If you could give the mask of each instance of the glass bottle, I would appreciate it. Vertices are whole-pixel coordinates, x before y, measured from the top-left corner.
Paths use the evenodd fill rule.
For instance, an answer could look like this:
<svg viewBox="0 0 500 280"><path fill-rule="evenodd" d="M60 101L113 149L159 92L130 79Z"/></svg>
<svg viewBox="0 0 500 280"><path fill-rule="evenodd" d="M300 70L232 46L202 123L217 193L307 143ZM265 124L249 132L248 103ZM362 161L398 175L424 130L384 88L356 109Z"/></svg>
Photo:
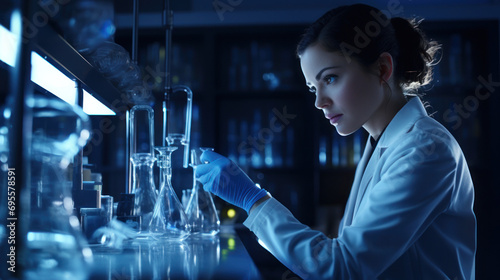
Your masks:
<svg viewBox="0 0 500 280"><path fill-rule="evenodd" d="M213 236L219 233L220 229L220 222L214 202L210 193L205 191L202 184L196 179L194 171L199 164L201 164L200 157L202 152L206 150L214 150L211 148L200 148L199 150L195 149L191 149L191 166L193 169L193 186L190 199L186 207L186 214L193 234L198 235L202 235Z"/></svg>
<svg viewBox="0 0 500 280"><path fill-rule="evenodd" d="M147 234L149 224L153 215L153 211L157 200L157 192L154 181L153 172L153 166L156 159L154 156L148 153L137 153L132 155L131 160L133 167L133 187L132 191L135 195L134 206L134 214L141 217L140 234Z"/></svg>
<svg viewBox="0 0 500 280"><path fill-rule="evenodd" d="M157 163L160 169L160 193L155 206L153 215L149 227L150 232L154 237L171 241L181 241L187 238L190 233L190 229L185 212L171 184L172 171L171 164L171 155L173 151L177 150L177 147L154 147L158 151L157 158Z"/></svg>
<svg viewBox="0 0 500 280"><path fill-rule="evenodd" d="M39 97L26 102L32 107L33 115L33 130L31 146L32 152L30 160L30 194L31 198L30 213L28 223L28 232L26 237L24 267L23 273L26 279L86 279L92 260L92 253L86 241L81 232L78 219L73 213L73 202L71 192L72 183L69 175L68 168L73 158L83 147L90 137L90 119L79 107L74 107L60 100Z"/></svg>

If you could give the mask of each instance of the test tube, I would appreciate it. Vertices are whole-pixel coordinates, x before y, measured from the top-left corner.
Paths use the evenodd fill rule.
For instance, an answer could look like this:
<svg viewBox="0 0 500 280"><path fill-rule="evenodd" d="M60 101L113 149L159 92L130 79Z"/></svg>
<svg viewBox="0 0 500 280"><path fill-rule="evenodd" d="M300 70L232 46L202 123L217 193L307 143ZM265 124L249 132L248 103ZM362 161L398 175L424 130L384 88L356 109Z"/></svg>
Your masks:
<svg viewBox="0 0 500 280"><path fill-rule="evenodd" d="M127 161L128 161L127 170L127 193L132 193L132 163L130 159L134 154L140 152L149 153L154 156L154 111L151 106L145 105L134 105L130 111L127 115L127 138L129 142L129 147L127 155L128 156ZM144 114L140 114L141 110L145 112L148 131L149 138L146 144L138 139L139 134L138 129L145 126L138 125L144 121ZM147 147L139 146L137 145L141 143L149 146Z"/></svg>
<svg viewBox="0 0 500 280"><path fill-rule="evenodd" d="M154 156L154 111L151 106L145 105L135 105L130 111L130 154L131 156L136 153L149 153ZM147 125L149 138L147 142L148 147L145 147L144 142L138 139L139 135L139 129L145 120L140 117L144 117L144 115L139 115L139 111L144 111L146 118L145 122L149 123Z"/></svg>
<svg viewBox="0 0 500 280"><path fill-rule="evenodd" d="M168 145L182 144L183 148L183 167L187 169L189 162L190 139L192 116L192 104L193 94L190 88L182 85L180 86L173 87L171 92L167 93L167 101L164 109L164 129L167 133L166 138ZM185 94L185 99L181 96Z"/></svg>

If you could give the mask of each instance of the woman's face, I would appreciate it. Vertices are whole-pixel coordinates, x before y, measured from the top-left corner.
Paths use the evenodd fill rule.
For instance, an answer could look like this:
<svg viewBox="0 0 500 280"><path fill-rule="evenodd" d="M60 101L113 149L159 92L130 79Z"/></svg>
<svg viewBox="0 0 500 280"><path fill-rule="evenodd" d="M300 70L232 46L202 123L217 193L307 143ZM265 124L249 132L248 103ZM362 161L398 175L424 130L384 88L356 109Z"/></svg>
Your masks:
<svg viewBox="0 0 500 280"><path fill-rule="evenodd" d="M364 126L371 135L377 124L376 117L380 112L384 98L383 86L375 68L370 73L358 63L354 60L347 61L347 59L338 52L329 52L320 44L313 44L307 48L300 58L301 66L307 85L312 92L316 94L315 107L323 111L324 115L337 130L340 135L349 135Z"/></svg>

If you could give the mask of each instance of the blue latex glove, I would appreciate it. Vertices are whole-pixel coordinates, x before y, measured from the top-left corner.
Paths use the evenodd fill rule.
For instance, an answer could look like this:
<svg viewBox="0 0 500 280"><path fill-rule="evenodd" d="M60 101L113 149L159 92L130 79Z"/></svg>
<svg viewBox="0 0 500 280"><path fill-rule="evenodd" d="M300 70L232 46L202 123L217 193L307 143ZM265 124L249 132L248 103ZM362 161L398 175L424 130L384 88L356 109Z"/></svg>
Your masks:
<svg viewBox="0 0 500 280"><path fill-rule="evenodd" d="M209 191L230 203L244 209L248 213L253 205L260 199L267 195L267 191L256 186L250 178L233 162L227 158L221 155L211 151L204 151L201 157L201 161L209 163L198 165L195 169L195 176L203 185L205 190Z"/></svg>

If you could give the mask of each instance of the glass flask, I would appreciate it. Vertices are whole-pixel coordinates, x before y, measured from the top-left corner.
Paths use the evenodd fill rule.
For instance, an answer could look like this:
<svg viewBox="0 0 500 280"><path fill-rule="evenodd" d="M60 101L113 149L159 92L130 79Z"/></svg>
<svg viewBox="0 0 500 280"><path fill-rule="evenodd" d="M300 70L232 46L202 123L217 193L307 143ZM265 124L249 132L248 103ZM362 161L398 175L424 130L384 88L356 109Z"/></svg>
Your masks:
<svg viewBox="0 0 500 280"><path fill-rule="evenodd" d="M192 116L192 106L193 94L190 88L185 86L180 85L172 88L172 90L166 94L167 99L163 103L164 122L163 127L163 139L165 139L169 146L177 146L182 150L183 158L182 156L183 167L187 169L189 161L189 151Z"/></svg>
<svg viewBox="0 0 500 280"><path fill-rule="evenodd" d="M137 153L132 155L131 160L133 167L133 193L135 194L134 207L134 214L141 217L140 234L147 234L149 224L153 215L153 211L156 203L158 194L155 186L153 174L153 166L156 159L154 156L148 153Z"/></svg>
<svg viewBox="0 0 500 280"><path fill-rule="evenodd" d="M134 105L130 111L130 118L129 122L130 128L130 140L129 147L130 157L129 170L133 170L129 174L129 182L132 181L131 186L130 193L135 194L134 203L134 215L141 217L141 224L139 228L139 237L143 237L148 235L148 227L151 219L158 194L155 186L153 174L153 166L156 159L154 156L154 111L151 106L145 105Z"/></svg>
<svg viewBox="0 0 500 280"><path fill-rule="evenodd" d="M154 147L159 152L157 156L157 163L160 169L160 193L155 206L153 217L149 226L149 230L154 237L164 239L171 241L181 241L187 238L190 234L190 230L186 215L182 206L178 198L171 185L172 170L171 165L171 155L173 151L177 150L177 147Z"/></svg>
<svg viewBox="0 0 500 280"><path fill-rule="evenodd" d="M205 191L202 184L197 179L196 181L195 172L196 166L202 164L200 160L201 152L208 150L214 150L211 148L191 149L191 166L193 169L193 186L190 198L186 208L186 214L188 218L188 221L191 227L191 232L195 235L205 235L212 236L218 234L220 230L220 222L214 202L210 193Z"/></svg>
<svg viewBox="0 0 500 280"><path fill-rule="evenodd" d="M76 154L84 147L90 137L90 119L79 107L74 107L60 100L41 98L27 100L28 106L32 107L33 115L33 131L31 144L32 154L30 160L30 196L31 201L28 228L25 247L26 251L22 260L24 267L23 273L26 279L87 279L92 259L92 253L80 229L78 218L73 215L73 202L71 193L72 185L68 171L68 167Z"/></svg>
<svg viewBox="0 0 500 280"><path fill-rule="evenodd" d="M154 111L151 106L145 105L134 105L130 111L129 118L127 124L127 129L129 132L128 154L130 159L127 170L127 189L128 193L132 193L134 191L132 182L133 170L132 156L137 153L145 153L154 158Z"/></svg>

